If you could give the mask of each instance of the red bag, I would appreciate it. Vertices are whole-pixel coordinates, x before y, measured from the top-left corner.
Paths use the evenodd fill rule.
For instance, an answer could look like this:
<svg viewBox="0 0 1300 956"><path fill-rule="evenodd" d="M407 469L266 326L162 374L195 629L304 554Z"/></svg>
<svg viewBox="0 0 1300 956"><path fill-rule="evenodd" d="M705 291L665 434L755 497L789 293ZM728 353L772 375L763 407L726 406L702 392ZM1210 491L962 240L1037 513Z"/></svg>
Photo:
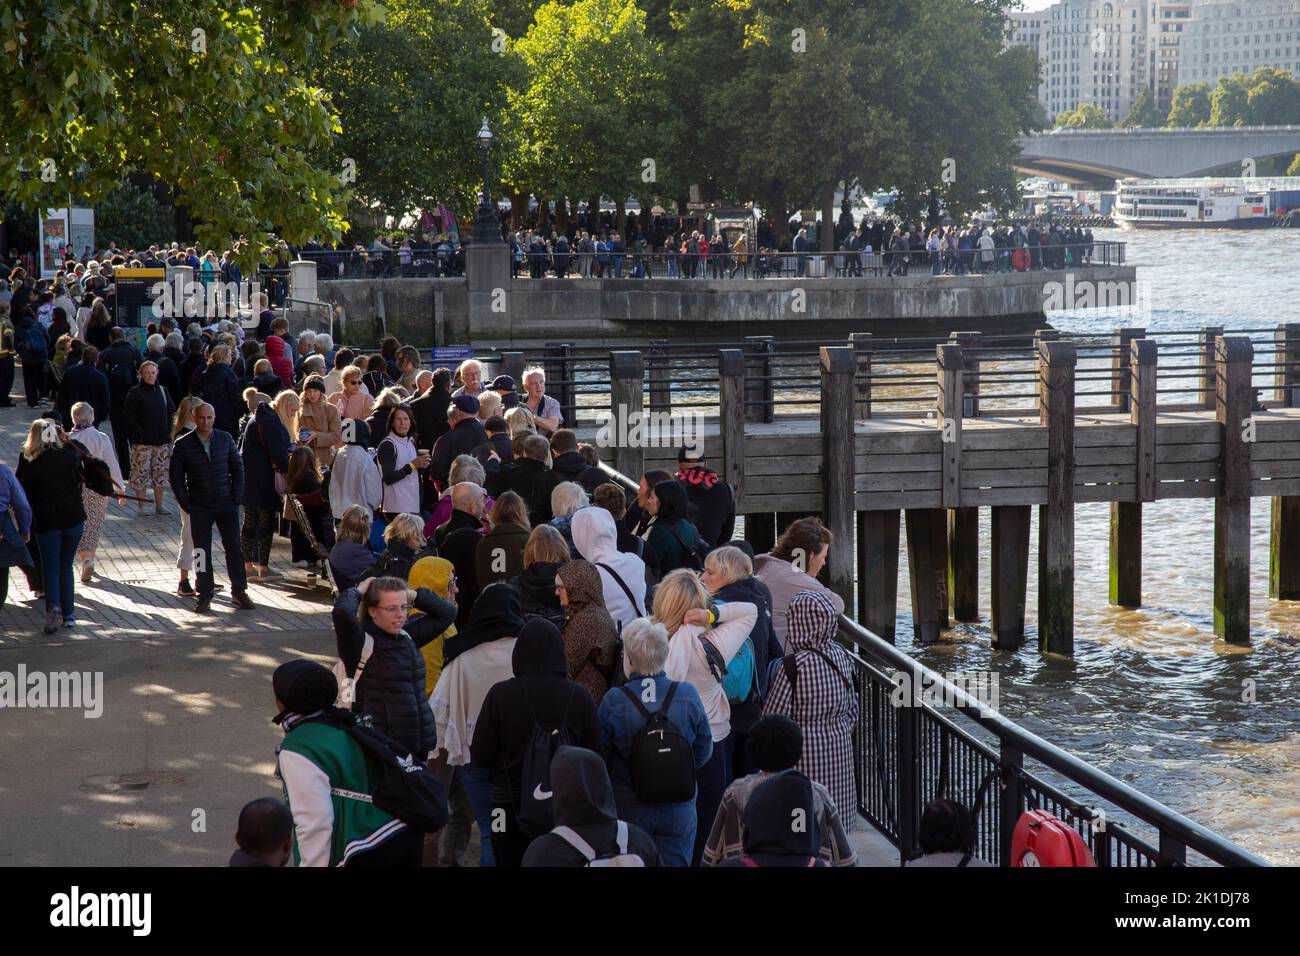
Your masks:
<svg viewBox="0 0 1300 956"><path fill-rule="evenodd" d="M1011 867L1096 867L1094 857L1079 833L1055 816L1042 810L1032 810L1021 815L1013 831L1011 851Z"/></svg>

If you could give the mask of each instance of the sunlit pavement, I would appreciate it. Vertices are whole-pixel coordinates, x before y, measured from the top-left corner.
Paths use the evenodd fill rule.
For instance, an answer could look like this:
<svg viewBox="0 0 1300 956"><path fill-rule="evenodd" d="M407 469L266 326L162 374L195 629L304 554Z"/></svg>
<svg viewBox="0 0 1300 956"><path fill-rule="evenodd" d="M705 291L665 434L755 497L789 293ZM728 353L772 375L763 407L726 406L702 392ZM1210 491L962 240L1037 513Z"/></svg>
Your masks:
<svg viewBox="0 0 1300 956"><path fill-rule="evenodd" d="M33 597L20 570L12 569L8 603L0 614L0 672L101 672L103 685L102 716L86 717L82 708L3 709L0 718L0 865L222 865L233 851L237 812L249 799L280 793L274 772L274 749L281 733L269 720L275 713L270 674L284 660L309 655L327 663L334 654L327 588L307 589L303 571L289 567L288 541L277 537L271 565L286 573L284 581L248 588L256 608L239 612L230 604L222 552L216 556L217 580L227 585L215 598L211 615L194 614L193 599L176 596L179 511L169 493L165 504L171 515L135 517L136 503L111 504L100 543L95 576L89 586L76 582L77 627L43 635L44 601ZM0 409L0 461L14 468L30 422L42 413L24 406Z"/></svg>

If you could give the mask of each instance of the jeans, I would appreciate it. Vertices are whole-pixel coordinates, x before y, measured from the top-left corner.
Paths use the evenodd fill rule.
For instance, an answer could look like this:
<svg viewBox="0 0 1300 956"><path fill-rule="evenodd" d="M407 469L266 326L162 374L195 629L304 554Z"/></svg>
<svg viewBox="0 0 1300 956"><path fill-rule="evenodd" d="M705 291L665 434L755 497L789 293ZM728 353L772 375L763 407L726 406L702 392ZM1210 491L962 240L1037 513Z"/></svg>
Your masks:
<svg viewBox="0 0 1300 956"><path fill-rule="evenodd" d="M649 834L654 840L660 856L661 865L667 867L690 867L697 827L696 808L692 801L677 803L639 806L635 823Z"/></svg>
<svg viewBox="0 0 1300 956"><path fill-rule="evenodd" d="M212 545L214 522L217 527L226 556L227 569L233 593L241 593L246 590L247 582L240 546L239 507L232 504L221 510L216 510L195 505L191 509L191 529L198 573L198 596L202 599L210 599L214 592L214 555Z"/></svg>
<svg viewBox="0 0 1300 956"><path fill-rule="evenodd" d="M84 523L80 522L71 528L41 532L36 535L39 541L47 612L59 609L65 619L74 617L74 580L73 569L77 546L81 538Z"/></svg>
<svg viewBox="0 0 1300 956"><path fill-rule="evenodd" d="M730 733L724 741L715 741L712 755L708 761L697 770L696 829L691 865L699 866L704 846L710 832L725 790L731 780L731 758L733 746L733 739Z"/></svg>
<svg viewBox="0 0 1300 956"><path fill-rule="evenodd" d="M464 765L456 768L456 775L461 778L480 831L480 867L495 867L496 863L491 841L492 827L492 808L490 778L490 771L470 765Z"/></svg>

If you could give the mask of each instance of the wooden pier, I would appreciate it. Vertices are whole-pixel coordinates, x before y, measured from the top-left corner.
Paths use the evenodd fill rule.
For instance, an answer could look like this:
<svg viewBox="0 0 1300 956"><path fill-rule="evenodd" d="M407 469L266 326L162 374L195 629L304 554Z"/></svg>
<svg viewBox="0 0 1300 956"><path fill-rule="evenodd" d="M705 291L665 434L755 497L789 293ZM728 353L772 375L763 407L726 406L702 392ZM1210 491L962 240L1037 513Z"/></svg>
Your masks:
<svg viewBox="0 0 1300 956"><path fill-rule="evenodd" d="M703 410L706 460L737 489L737 511L746 516L746 537L762 551L793 518L821 514L835 536L825 576L870 631L894 640L900 533L908 550L915 639L933 642L950 622L979 620L979 508L990 508L992 644L1011 649L1024 642L1031 508L1038 507L1038 643L1041 651L1072 655L1074 607L1074 507L1077 502L1111 502L1109 600L1127 608L1142 604L1142 504L1170 498L1214 498L1214 624L1216 635L1233 644L1249 642L1250 503L1253 496L1272 497L1270 597L1300 599L1300 324L1287 323L1265 337L1210 328L1162 337L1127 328L1106 336L1069 337L1044 329L1029 346L1009 347L968 335L922 346L874 342L867 336L816 348L816 379L771 368L771 354L749 348L718 348L712 376L699 363L686 381L662 359L630 351L609 353L610 412ZM646 447L609 447L602 452L625 475L675 466L676 443ZM815 414L773 414L785 383L805 394L785 401ZM1161 403L1172 392L1182 402Z"/></svg>

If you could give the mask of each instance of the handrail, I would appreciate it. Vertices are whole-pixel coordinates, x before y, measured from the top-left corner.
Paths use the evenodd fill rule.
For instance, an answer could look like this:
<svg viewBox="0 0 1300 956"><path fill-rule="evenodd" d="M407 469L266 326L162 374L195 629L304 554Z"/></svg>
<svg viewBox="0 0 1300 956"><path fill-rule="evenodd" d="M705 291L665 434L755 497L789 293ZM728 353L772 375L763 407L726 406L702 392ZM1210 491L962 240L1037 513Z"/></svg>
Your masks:
<svg viewBox="0 0 1300 956"><path fill-rule="evenodd" d="M887 666L911 673L915 687L921 682L941 690L944 700L996 737L1055 772L1101 797L1214 861L1226 865L1251 866L1271 866L1268 862L1055 745L1024 729L968 694L965 690L842 614L839 619L840 631L848 635L859 649ZM921 702L917 705L926 710L935 711Z"/></svg>

